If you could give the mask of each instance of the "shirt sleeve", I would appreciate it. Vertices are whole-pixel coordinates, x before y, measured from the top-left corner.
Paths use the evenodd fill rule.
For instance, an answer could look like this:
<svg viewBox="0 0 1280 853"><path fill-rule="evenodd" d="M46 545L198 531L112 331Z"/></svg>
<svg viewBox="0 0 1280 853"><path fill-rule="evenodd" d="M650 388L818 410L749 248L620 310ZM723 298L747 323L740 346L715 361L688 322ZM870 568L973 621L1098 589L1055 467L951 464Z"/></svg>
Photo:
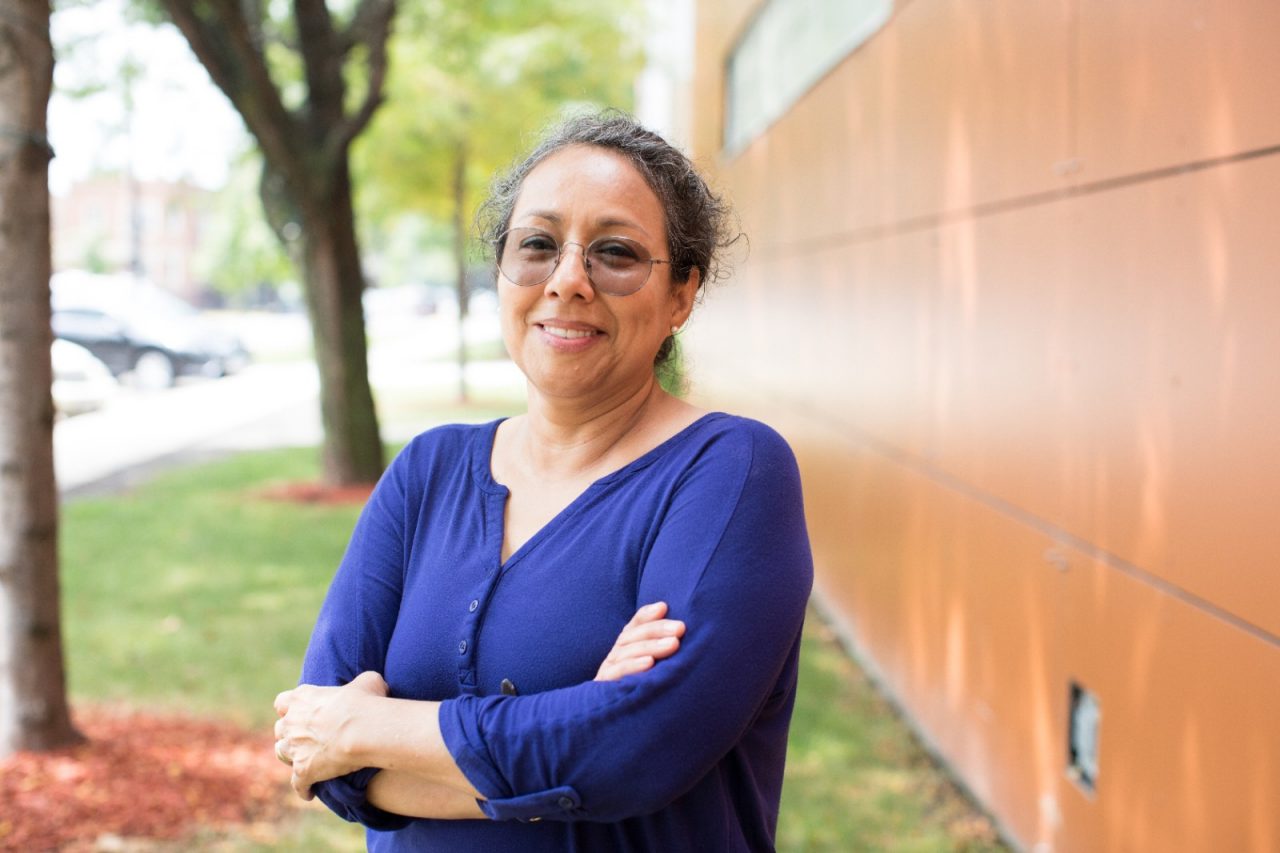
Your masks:
<svg viewBox="0 0 1280 853"><path fill-rule="evenodd" d="M341 686L367 670L382 672L402 593L405 561L406 487L406 453L401 454L384 473L362 512L321 609L304 660L300 683L322 686ZM382 831L406 827L411 819L387 812L368 803L366 789L378 769L368 768L313 785L316 796L342 818Z"/></svg>
<svg viewBox="0 0 1280 853"><path fill-rule="evenodd" d="M687 628L678 652L646 672L613 682L592 682L529 696L464 696L442 702L439 718L446 745L468 779L487 798L480 806L491 818L614 821L658 810L694 786L742 739L762 712L795 687L779 681L799 638L813 577L797 467L790 449L776 432L748 421L748 427L724 433L687 470L668 507L642 571L637 602L667 601L671 618L684 620Z"/></svg>

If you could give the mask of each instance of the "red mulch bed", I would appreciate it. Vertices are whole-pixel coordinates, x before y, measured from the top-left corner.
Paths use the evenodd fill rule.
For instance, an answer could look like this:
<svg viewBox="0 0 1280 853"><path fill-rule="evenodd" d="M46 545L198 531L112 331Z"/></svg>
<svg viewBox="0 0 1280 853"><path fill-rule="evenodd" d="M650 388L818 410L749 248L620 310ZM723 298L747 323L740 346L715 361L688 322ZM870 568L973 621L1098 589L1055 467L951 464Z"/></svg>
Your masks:
<svg viewBox="0 0 1280 853"><path fill-rule="evenodd" d="M258 494L267 499L309 504L330 505L363 505L369 497L375 484L361 484L346 486L334 486L316 482L295 482L273 486L263 490Z"/></svg>
<svg viewBox="0 0 1280 853"><path fill-rule="evenodd" d="M0 851L84 851L100 849L100 839L177 840L200 828L282 819L292 797L285 768L275 759L270 731L250 732L225 723L99 711L76 714L77 725L89 740L84 744L46 753L21 752L0 761Z"/></svg>

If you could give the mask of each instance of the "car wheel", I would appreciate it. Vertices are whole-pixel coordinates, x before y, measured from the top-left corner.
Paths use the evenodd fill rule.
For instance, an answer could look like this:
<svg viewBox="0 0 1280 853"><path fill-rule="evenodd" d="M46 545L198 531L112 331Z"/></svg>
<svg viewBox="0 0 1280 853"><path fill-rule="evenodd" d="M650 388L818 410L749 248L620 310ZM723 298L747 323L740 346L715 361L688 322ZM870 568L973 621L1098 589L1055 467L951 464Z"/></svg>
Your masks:
<svg viewBox="0 0 1280 853"><path fill-rule="evenodd" d="M213 358L200 366L198 371L201 376L211 379L218 379L228 374L221 359L217 358Z"/></svg>
<svg viewBox="0 0 1280 853"><path fill-rule="evenodd" d="M176 376L176 370L173 362L167 355L157 350L146 350L140 354L135 362L133 370L135 386L147 390L156 390L171 387L174 383Z"/></svg>

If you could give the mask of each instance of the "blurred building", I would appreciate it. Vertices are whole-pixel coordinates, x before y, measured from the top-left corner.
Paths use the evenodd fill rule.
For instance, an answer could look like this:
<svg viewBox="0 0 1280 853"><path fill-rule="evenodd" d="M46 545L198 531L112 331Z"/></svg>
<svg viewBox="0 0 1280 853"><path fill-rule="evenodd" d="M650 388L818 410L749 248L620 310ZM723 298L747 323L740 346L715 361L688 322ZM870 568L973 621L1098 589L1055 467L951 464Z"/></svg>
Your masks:
<svg viewBox="0 0 1280 853"><path fill-rule="evenodd" d="M1280 5L1268 0L1054 0L699 0L692 147L736 203L751 244L730 283L711 292L686 337L695 388L705 400L756 414L785 432L801 458L823 604L926 740L995 816L1014 845L1029 851L1280 851L1280 285Z"/></svg>
<svg viewBox="0 0 1280 853"><path fill-rule="evenodd" d="M97 272L136 271L167 290L193 300L200 290L194 273L194 262L209 193L189 184L157 181L131 181L126 174L100 175L72 186L68 193L53 198L53 241L55 270L83 269Z"/></svg>
<svg viewBox="0 0 1280 853"><path fill-rule="evenodd" d="M639 121L682 149L688 146L690 132L695 23L694 18L694 0L645 0L643 29L645 64L636 82L635 91L635 115Z"/></svg>

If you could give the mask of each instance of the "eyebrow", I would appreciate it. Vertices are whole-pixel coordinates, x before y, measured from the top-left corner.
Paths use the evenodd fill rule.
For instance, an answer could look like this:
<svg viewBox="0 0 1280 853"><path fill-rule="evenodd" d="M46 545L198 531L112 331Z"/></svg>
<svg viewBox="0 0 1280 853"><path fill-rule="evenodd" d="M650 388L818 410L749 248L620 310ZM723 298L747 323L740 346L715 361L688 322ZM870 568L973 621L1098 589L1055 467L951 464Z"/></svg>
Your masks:
<svg viewBox="0 0 1280 853"><path fill-rule="evenodd" d="M615 216L598 219L593 225L597 228L626 227L634 229L647 236L649 232L635 221L630 219ZM564 218L558 213L551 210L534 210L525 212L523 216L541 219L556 225L562 224Z"/></svg>
<svg viewBox="0 0 1280 853"><path fill-rule="evenodd" d="M524 216L529 217L542 219L553 223L558 224L562 221L562 217L553 211L539 210L525 212Z"/></svg>

